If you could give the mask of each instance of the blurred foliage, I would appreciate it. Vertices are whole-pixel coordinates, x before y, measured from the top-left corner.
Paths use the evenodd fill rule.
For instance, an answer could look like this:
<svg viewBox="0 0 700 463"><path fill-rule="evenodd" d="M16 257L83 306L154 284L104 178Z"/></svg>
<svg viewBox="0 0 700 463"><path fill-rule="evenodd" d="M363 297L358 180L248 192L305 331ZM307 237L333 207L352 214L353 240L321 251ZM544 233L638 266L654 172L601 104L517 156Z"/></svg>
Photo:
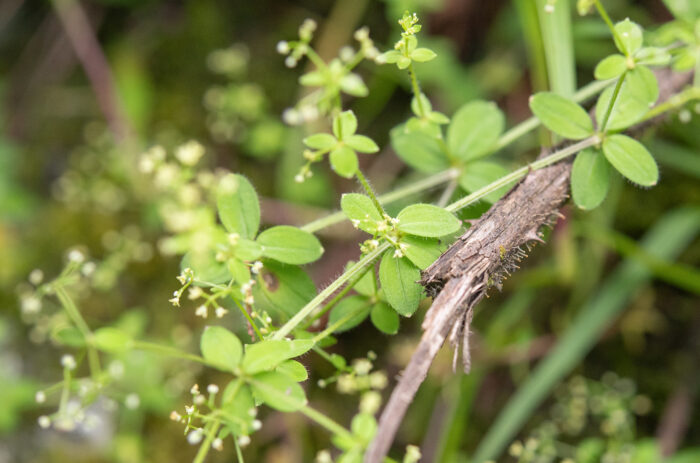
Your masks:
<svg viewBox="0 0 700 463"><path fill-rule="evenodd" d="M425 0L258 2L90 0L81 2L113 72L119 103L132 133L127 143L115 143L85 74L49 2L10 0L0 3L0 118L0 350L0 462L144 462L191 461L197 450L180 436L183 427L164 418L188 400L192 384L222 383L227 374L146 351L109 352L102 366L111 379L107 398L96 399L82 411L99 419L102 425L65 434L39 428L36 420L59 401L55 380L65 373L58 345L84 344L55 299L32 300L30 295L44 282L71 267L76 250L86 260L69 272L71 288L90 327L113 326L134 339L149 340L188 352L196 352L205 322L196 312L199 305L184 298L181 310L168 304L180 271L180 259L163 251L164 229L176 236L178 227L163 222L163 207L192 200L192 210L208 202L223 168L245 175L258 190L264 225L304 224L339 207L341 194L359 187L335 175L325 162L312 166L313 176L302 184L293 180L304 164L302 138L328 128L320 120L290 127L282 115L308 94L298 77L312 68L289 69L276 51L277 42L293 36L306 17L319 22L315 48L329 62L365 23L379 50L390 50L400 30L396 20L408 9L425 17L421 43L438 56L420 69L420 84L435 110L449 115L473 99L496 100L511 127L529 117L528 96L551 80L529 32L540 30L521 2ZM468 462L511 397L536 374L535 365L559 337L576 330L581 311L594 306L601 288L615 279L621 261L633 261L651 275L632 290L620 316L606 320L603 339L588 355L570 363L574 376L537 404L502 461L657 462L670 403L691 390L684 410L688 425L672 463L696 462L700 443L700 413L691 400L697 395L700 318L697 282L700 242L695 236L675 259L642 249L638 241L671 210L700 204L700 105L674 111L660 130L644 138L660 165L662 180L653 190L637 189L615 176L603 206L588 213L570 207L567 214L503 288L481 304L475 323L475 372L468 376L451 374L449 353L439 357L405 420L395 448L421 443L425 461ZM370 322L394 332L394 317L376 309L360 326L329 339L323 351L300 358L312 377L303 385L313 406L344 425L364 406L374 411L389 379L406 364L420 333L424 303L413 318L402 318L398 337L379 336ZM324 260L298 271L270 261L262 277L288 291L286 312L265 285L252 289L266 313L288 318L357 256L358 232L340 225L319 234L326 251ZM359 130L384 147L390 146L390 130L411 116L411 83L404 71L363 61L355 70L367 87L368 97L341 100L358 116ZM326 432L299 415L267 410L259 418L263 426L243 452L248 461L313 461L319 449L330 448ZM673 19L665 4L682 19L693 1L605 1L611 17L632 19L650 30L653 42L662 47L693 31L690 21L657 27ZM616 50L604 23L594 16L577 17L570 1L575 78L580 84L591 81L596 63ZM171 189L157 187L157 176L144 175L141 153L158 144L171 154L194 138L202 143L201 177L179 165L175 175L191 175ZM372 156L360 155L360 164L380 193L423 178L406 168L390 148ZM511 170L536 156L545 131L520 138L494 157ZM229 300L222 324L242 339L250 339L245 319ZM460 212L461 219L477 217L489 207L485 200ZM236 447L210 453L210 461L235 461ZM418 199L414 195L389 206L392 215ZM422 200L436 202L442 193L432 190ZM336 321L344 316L340 304L329 316ZM38 391L52 391L46 403L35 396ZM609 291L630 289L628 279ZM691 55L684 57L686 70L695 64ZM75 383L75 394L93 395ZM211 225L216 218L204 217L200 226ZM361 303L372 294L358 290ZM456 185L454 199L466 193Z"/></svg>

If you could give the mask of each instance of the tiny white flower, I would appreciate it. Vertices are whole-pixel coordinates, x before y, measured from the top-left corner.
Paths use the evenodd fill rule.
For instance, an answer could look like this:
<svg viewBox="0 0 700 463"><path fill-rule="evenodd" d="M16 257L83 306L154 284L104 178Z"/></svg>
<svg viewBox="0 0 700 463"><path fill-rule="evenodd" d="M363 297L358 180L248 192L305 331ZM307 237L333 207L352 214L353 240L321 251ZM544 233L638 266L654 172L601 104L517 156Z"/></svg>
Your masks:
<svg viewBox="0 0 700 463"><path fill-rule="evenodd" d="M195 396L193 401L195 405L199 405L199 406L203 405L206 401L206 400L205 396L200 394L200 395Z"/></svg>
<svg viewBox="0 0 700 463"><path fill-rule="evenodd" d="M354 36L355 40L360 41L366 40L369 36L369 28L365 26L366 27L362 27L354 32Z"/></svg>
<svg viewBox="0 0 700 463"><path fill-rule="evenodd" d="M29 275L28 279L34 286L38 285L43 281L44 277L43 271L40 269L34 269Z"/></svg>
<svg viewBox="0 0 700 463"><path fill-rule="evenodd" d="M182 417L178 412L173 410L174 411L171 411L169 418L173 421L179 422L182 418Z"/></svg>
<svg viewBox="0 0 700 463"><path fill-rule="evenodd" d="M262 423L261 421L256 419L257 420L253 420L252 424L252 428L257 431L258 429L259 431L262 427Z"/></svg>
<svg viewBox="0 0 700 463"><path fill-rule="evenodd" d="M191 387L190 392L192 395L196 395L200 394L199 388L198 384L195 384Z"/></svg>
<svg viewBox="0 0 700 463"><path fill-rule="evenodd" d="M91 262L86 262L82 267L81 272L84 276L88 277L92 275L95 271L96 269L96 265L95 263L90 261Z"/></svg>
<svg viewBox="0 0 700 463"><path fill-rule="evenodd" d="M206 305L200 305L195 311L195 315L203 318L207 318L208 314L208 310Z"/></svg>
<svg viewBox="0 0 700 463"><path fill-rule="evenodd" d="M348 46L345 46L340 49L339 54L340 59L344 62L348 62L352 60L354 57L355 53L352 47Z"/></svg>
<svg viewBox="0 0 700 463"><path fill-rule="evenodd" d="M299 113L296 109L292 108L288 108L283 111L282 116L283 121L289 125L298 125L301 121Z"/></svg>
<svg viewBox="0 0 700 463"><path fill-rule="evenodd" d="M74 370L76 367L76 363L75 359L72 355L68 354L66 354L62 356L61 361L61 365L69 370Z"/></svg>
<svg viewBox="0 0 700 463"><path fill-rule="evenodd" d="M223 318L228 312L229 311L224 308L219 306L215 310L215 314L217 318Z"/></svg>
<svg viewBox="0 0 700 463"><path fill-rule="evenodd" d="M193 431L192 431L188 434L187 439L188 443L192 445L195 445L200 443L202 439L203 435L202 431L198 429Z"/></svg>
<svg viewBox="0 0 700 463"><path fill-rule="evenodd" d="M241 236L237 233L230 233L227 238L228 238L228 241L231 246L235 246L238 244L240 237Z"/></svg>
<svg viewBox="0 0 700 463"><path fill-rule="evenodd" d="M286 67L290 68L294 68L297 64L297 59L292 56L288 56L285 60L284 62Z"/></svg>
<svg viewBox="0 0 700 463"><path fill-rule="evenodd" d="M553 13L555 9L553 4L546 4L544 8L544 11L549 14Z"/></svg>
<svg viewBox="0 0 700 463"><path fill-rule="evenodd" d="M178 306L179 308L180 303L179 296L176 296L168 300L173 306Z"/></svg>
<svg viewBox="0 0 700 463"><path fill-rule="evenodd" d="M21 302L21 309L23 313L28 314L33 314L38 313L41 309L41 303L40 299L34 296L29 296L23 298Z"/></svg>
<svg viewBox="0 0 700 463"><path fill-rule="evenodd" d="M38 418L38 424L42 429L46 429L50 427L51 425L51 419L47 416L43 415Z"/></svg>
<svg viewBox="0 0 700 463"><path fill-rule="evenodd" d="M46 395L44 391L37 391L35 395L35 401L40 404L45 402L46 400Z"/></svg>
<svg viewBox="0 0 700 463"><path fill-rule="evenodd" d="M263 263L260 261L255 261L253 264L251 269L253 273L257 274L258 273L263 269Z"/></svg>
<svg viewBox="0 0 700 463"><path fill-rule="evenodd" d="M81 263L84 261L85 257L83 253L80 250L74 249L68 253L68 259L70 262Z"/></svg>
<svg viewBox="0 0 700 463"><path fill-rule="evenodd" d="M678 113L679 122L686 124L690 122L692 118L692 115L690 111L686 109L683 110Z"/></svg>
<svg viewBox="0 0 700 463"><path fill-rule="evenodd" d="M207 389L208 393L212 394L216 394L219 392L219 388L218 385L214 384L209 384L207 387Z"/></svg>
<svg viewBox="0 0 700 463"><path fill-rule="evenodd" d="M155 168L155 163L153 159L147 154L145 154L140 157L139 161L138 166L139 171L144 174L149 174L153 172Z"/></svg>
<svg viewBox="0 0 700 463"><path fill-rule="evenodd" d="M187 415L192 415L194 412L194 406L185 406L185 410Z"/></svg>
<svg viewBox="0 0 700 463"><path fill-rule="evenodd" d="M125 405L128 409L133 410L137 409L140 405L140 399L138 395L134 393L130 393L132 394L127 395L125 399Z"/></svg>
<svg viewBox="0 0 700 463"><path fill-rule="evenodd" d="M205 150L203 146L199 143L195 141L190 141L185 144L178 147L175 153L175 157L184 165L191 166L197 164L200 159L204 154Z"/></svg>
<svg viewBox="0 0 700 463"><path fill-rule="evenodd" d="M276 47L276 51L280 54L285 55L289 53L290 51L290 47L288 42L283 40L277 43Z"/></svg>
<svg viewBox="0 0 700 463"><path fill-rule="evenodd" d="M296 183L303 183L305 179L305 178L302 174L298 174L294 176L294 179Z"/></svg>
<svg viewBox="0 0 700 463"><path fill-rule="evenodd" d="M212 442L212 448L213 448L218 451L222 451L223 449L223 440L220 438L215 438Z"/></svg>
<svg viewBox="0 0 700 463"><path fill-rule="evenodd" d="M245 447L250 444L251 440L249 436L243 435L238 438L238 443L241 447Z"/></svg>
<svg viewBox="0 0 700 463"><path fill-rule="evenodd" d="M108 367L108 371L109 375L116 379L120 379L123 375L125 370L124 364L120 361L116 360L110 363Z"/></svg>
<svg viewBox="0 0 700 463"><path fill-rule="evenodd" d="M252 294L250 294L246 296L244 300L245 304L249 305L253 305L254 303L254 298Z"/></svg>
<svg viewBox="0 0 700 463"><path fill-rule="evenodd" d="M356 219L352 219L351 222L353 227L355 228L359 228L360 221Z"/></svg>
<svg viewBox="0 0 700 463"><path fill-rule="evenodd" d="M193 300L195 300L202 296L203 292L204 291L200 288L202 287L195 286L191 286L188 291L188 299Z"/></svg>
<svg viewBox="0 0 700 463"><path fill-rule="evenodd" d="M313 121L317 119L319 115L319 111L315 106L309 105L305 105L300 108L300 115L303 120L307 122Z"/></svg>

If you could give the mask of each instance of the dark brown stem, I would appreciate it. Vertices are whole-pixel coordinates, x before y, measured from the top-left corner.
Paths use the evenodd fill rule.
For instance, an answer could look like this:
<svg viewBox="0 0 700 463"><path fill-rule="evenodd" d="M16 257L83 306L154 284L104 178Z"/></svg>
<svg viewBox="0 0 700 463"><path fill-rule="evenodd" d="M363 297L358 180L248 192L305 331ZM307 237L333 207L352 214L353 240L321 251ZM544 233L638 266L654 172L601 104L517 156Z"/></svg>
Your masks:
<svg viewBox="0 0 700 463"><path fill-rule="evenodd" d="M125 142L129 134L129 125L117 98L117 94L108 62L103 52L87 17L78 0L53 0L54 9L89 80L97 99L98 103L111 131L118 142Z"/></svg>
<svg viewBox="0 0 700 463"><path fill-rule="evenodd" d="M464 337L463 363L466 371L469 367L468 336L472 310L492 286L500 287L502 280L518 268L517 263L526 256L527 249L537 242L542 242L539 232L543 226L551 226L560 215L559 210L568 198L572 158L531 173L469 228L446 252L423 273L421 281L429 295L436 297L423 322L424 333L416 350L403 373L380 417L378 432L365 454L364 463L380 463L388 452L400 424L408 407L426 376L435 356L451 332L453 344ZM658 74L662 102L689 82L690 74L676 75L668 73Z"/></svg>

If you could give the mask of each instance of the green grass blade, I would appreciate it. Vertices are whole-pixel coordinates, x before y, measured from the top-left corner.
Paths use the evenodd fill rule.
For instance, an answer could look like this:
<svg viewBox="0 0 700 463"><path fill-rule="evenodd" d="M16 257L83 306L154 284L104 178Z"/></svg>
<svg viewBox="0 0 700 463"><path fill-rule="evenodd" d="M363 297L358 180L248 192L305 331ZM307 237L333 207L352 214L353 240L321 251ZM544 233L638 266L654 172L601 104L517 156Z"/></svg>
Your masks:
<svg viewBox="0 0 700 463"><path fill-rule="evenodd" d="M496 458L513 438L533 412L549 394L554 386L578 364L594 345L606 328L625 307L637 290L649 281L651 274L645 266L635 260L629 259L620 265L607 280L598 293L580 308L579 314L553 350L538 366L505 407L476 450L472 462L477 463ZM645 251L659 259L672 260L687 246L700 230L700 208L682 208L670 212L657 222L642 240L642 246Z"/></svg>
<svg viewBox="0 0 700 463"><path fill-rule="evenodd" d="M551 13L546 11L547 0L537 0L536 3L545 54L550 87L551 91L570 98L576 90L576 82L573 38L571 24L571 0L558 0L554 5L554 9Z"/></svg>

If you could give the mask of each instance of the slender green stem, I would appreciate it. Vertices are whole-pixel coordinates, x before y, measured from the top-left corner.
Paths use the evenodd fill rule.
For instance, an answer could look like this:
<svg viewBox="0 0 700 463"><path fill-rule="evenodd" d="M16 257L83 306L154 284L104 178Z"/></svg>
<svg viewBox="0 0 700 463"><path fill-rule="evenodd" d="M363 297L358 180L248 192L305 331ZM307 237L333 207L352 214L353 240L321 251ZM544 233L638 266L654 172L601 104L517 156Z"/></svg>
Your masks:
<svg viewBox="0 0 700 463"><path fill-rule="evenodd" d="M374 268L373 266L369 266L366 270L360 273L347 284L343 289L308 320L301 328L306 329L309 327L317 320L323 316L326 312L334 307L366 274L369 270ZM375 282L375 294L376 292L376 280Z"/></svg>
<svg viewBox="0 0 700 463"><path fill-rule="evenodd" d="M354 311L348 313L333 323L327 326L327 328L312 338L313 342L316 343L323 339L334 332L338 328L346 323L365 309L373 303L369 300L365 303L360 306Z"/></svg>
<svg viewBox="0 0 700 463"><path fill-rule="evenodd" d="M646 121L666 112L682 106L691 101L700 99L700 87L694 87L690 87L678 94L672 97L663 103L651 109L644 117L641 121Z"/></svg>
<svg viewBox="0 0 700 463"><path fill-rule="evenodd" d="M93 335L89 327L83 318L80 312L72 299L61 285L54 285L56 295L65 311L69 317L81 333L85 339L89 366L93 380L98 381L101 373L101 368L98 354L92 342Z"/></svg>
<svg viewBox="0 0 700 463"><path fill-rule="evenodd" d="M240 446L237 441L237 440L234 439L234 443L236 451L236 455L237 457L238 463L244 463L244 460Z"/></svg>
<svg viewBox="0 0 700 463"><path fill-rule="evenodd" d="M63 382L63 388L61 394L59 405L59 412L62 413L65 409L69 398L71 377L70 369L68 367L64 367L63 372L64 379Z"/></svg>
<svg viewBox="0 0 700 463"><path fill-rule="evenodd" d="M174 347L143 341L133 341L132 346L135 349L153 352L159 354L175 358L192 361L206 365L211 367L211 364L201 357L197 355L188 353Z"/></svg>
<svg viewBox="0 0 700 463"><path fill-rule="evenodd" d="M601 17L607 25L615 39L615 41L619 44L623 43L620 38L611 20L606 11L599 0L595 0L596 9L599 13Z"/></svg>
<svg viewBox="0 0 700 463"><path fill-rule="evenodd" d="M620 90L626 76L627 72L626 70L622 75L620 75L615 86L612 97L610 101L600 128L600 132L604 133L615 103L619 95Z"/></svg>
<svg viewBox="0 0 700 463"><path fill-rule="evenodd" d="M421 94L417 78L415 71L413 67L413 62L407 68L410 76L412 88L414 95L417 100L418 107L418 111L421 117L426 116L425 111L422 100L420 97Z"/></svg>
<svg viewBox="0 0 700 463"><path fill-rule="evenodd" d="M240 303L236 298L232 297L232 298L239 309L255 332L259 340L263 340L263 336L256 324L248 312Z"/></svg>
<svg viewBox="0 0 700 463"><path fill-rule="evenodd" d="M454 178L458 177L460 170L455 168L451 168L420 180L416 182L397 189L391 192L381 195L377 199L382 203L390 203L435 187L444 183ZM314 232L343 221L346 217L342 211L339 211L311 222L301 228L309 232Z"/></svg>
<svg viewBox="0 0 700 463"><path fill-rule="evenodd" d="M349 441L354 441L357 439L348 430L328 417L308 406L303 406L299 411L313 421L325 428L333 434Z"/></svg>
<svg viewBox="0 0 700 463"><path fill-rule="evenodd" d="M383 207L379 201L371 186L359 168L358 168L356 172L356 176L359 181L366 192L371 199L376 208L380 214L385 217L386 213Z"/></svg>
<svg viewBox="0 0 700 463"><path fill-rule="evenodd" d="M278 330L271 335L271 339L279 340L282 339L292 331L322 303L345 283L351 280L363 270L374 262L384 251L390 247L389 243L385 242L366 255L327 287L302 308L286 323Z"/></svg>
<svg viewBox="0 0 700 463"><path fill-rule="evenodd" d="M577 143L569 146L548 156L526 165L503 177L447 206L446 209L452 212L455 212L479 200L489 194L516 181L525 176L528 172L540 169L555 163L584 149L600 142L599 136L592 136Z"/></svg>
<svg viewBox="0 0 700 463"><path fill-rule="evenodd" d="M217 433L220 426L219 420L215 420L207 425L208 430L205 439L201 445L192 463L202 463L204 462L209 451L212 443Z"/></svg>

